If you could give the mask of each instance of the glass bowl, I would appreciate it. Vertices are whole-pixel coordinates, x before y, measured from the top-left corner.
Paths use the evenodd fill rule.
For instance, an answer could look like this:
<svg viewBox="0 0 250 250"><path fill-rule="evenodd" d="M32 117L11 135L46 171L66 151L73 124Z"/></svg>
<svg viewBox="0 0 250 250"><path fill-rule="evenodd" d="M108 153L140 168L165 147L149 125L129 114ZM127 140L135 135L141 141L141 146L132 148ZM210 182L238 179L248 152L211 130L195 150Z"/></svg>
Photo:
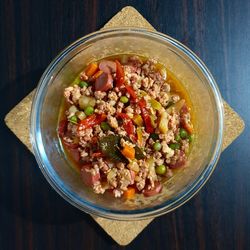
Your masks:
<svg viewBox="0 0 250 250"><path fill-rule="evenodd" d="M169 36L156 32L134 28L119 28L104 30L90 34L76 41L61 52L52 62L45 71L40 80L33 101L31 115L31 139L35 156L41 170L50 184L63 198L76 207L90 214L116 220L135 220L155 217L171 211L182 205L198 192L212 174L221 152L223 132L223 109L222 100L216 82L202 61L186 47ZM194 111L196 136L188 160L187 167L175 174L173 178L166 182L162 191L159 195L147 198L142 195L135 199L126 202L122 199L116 199L108 195L96 195L91 188L84 186L79 175L72 169L64 153L57 135L58 114L63 96L63 89L72 82L77 75L87 63L109 56L118 54L136 54L156 59L173 72L183 83L191 99Z"/></svg>

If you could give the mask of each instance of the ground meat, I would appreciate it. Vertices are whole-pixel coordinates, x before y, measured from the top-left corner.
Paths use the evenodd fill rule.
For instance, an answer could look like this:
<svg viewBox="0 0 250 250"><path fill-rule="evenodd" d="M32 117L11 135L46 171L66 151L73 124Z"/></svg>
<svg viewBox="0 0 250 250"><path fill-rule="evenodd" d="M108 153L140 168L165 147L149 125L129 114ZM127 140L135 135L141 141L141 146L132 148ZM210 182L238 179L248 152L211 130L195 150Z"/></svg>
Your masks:
<svg viewBox="0 0 250 250"><path fill-rule="evenodd" d="M117 81L118 74L114 68L118 67L116 62L109 62L114 88L104 91L95 91L95 82L91 75L90 79L83 71L80 75L81 81L88 81L88 86L73 85L65 88L64 94L68 107L66 113L66 122L62 127L60 133L64 145L72 148L74 153L85 167L81 172L87 182L90 183L95 193L102 194L107 190L112 190L114 197L122 197L129 187L137 188L137 192L142 193L154 191L164 179L173 177L173 169L185 165L191 142L187 139L177 139L181 129L191 122L190 111L186 104L180 110L174 109L168 109L168 105L180 101L180 95L172 90L167 78L167 69L158 66L156 60L143 60L137 56L129 56L122 66L124 70L124 83L118 86ZM119 136L119 141L114 146L123 162L112 159L100 146L100 139L107 136ZM79 98L86 96L95 98L94 104L87 101L87 106L93 107L93 112L83 119L79 125L80 120L77 116L77 112L86 112L85 107L79 104ZM159 125L163 112L167 114L165 131ZM167 171L161 175L157 174L155 168L161 165L165 165ZM121 102L121 96L126 96L128 101ZM159 101L159 105L154 108L153 101ZM96 122L100 117L104 117L103 122ZM139 159L136 155L138 149L141 150ZM130 156L122 150L129 149ZM149 122L152 127L152 131L148 130ZM160 143L160 148L155 148L156 143ZM172 149L174 145L169 144L176 144L176 149ZM130 92L127 86L131 87Z"/></svg>
<svg viewBox="0 0 250 250"><path fill-rule="evenodd" d="M110 115L108 115L107 118L108 122L112 128L116 129L117 127L118 129L118 122L116 118Z"/></svg>
<svg viewBox="0 0 250 250"><path fill-rule="evenodd" d="M106 92L99 91L95 91L94 94L94 96L97 98L95 99L101 100L106 96Z"/></svg>

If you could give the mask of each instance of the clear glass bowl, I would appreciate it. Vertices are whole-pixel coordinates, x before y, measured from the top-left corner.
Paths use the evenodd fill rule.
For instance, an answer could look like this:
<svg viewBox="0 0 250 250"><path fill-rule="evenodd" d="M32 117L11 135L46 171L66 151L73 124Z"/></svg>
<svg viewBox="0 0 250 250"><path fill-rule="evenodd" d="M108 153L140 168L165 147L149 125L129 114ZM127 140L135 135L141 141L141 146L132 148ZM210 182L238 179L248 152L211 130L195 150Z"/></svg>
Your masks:
<svg viewBox="0 0 250 250"><path fill-rule="evenodd" d="M117 220L135 220L158 216L171 211L180 206L191 198L207 181L215 167L221 151L223 132L223 109L222 100L216 82L204 64L196 55L183 45L170 37L160 33L136 28L119 28L121 29L104 30L90 34L76 41L60 53L47 68L41 78L34 97L31 115L31 138L35 157L43 174L54 189L66 200L78 208L90 214ZM104 57L117 54L135 54L157 59L172 71L182 82L190 95L194 109L196 138L193 144L186 168L179 172L165 184L163 190L159 195L148 198L141 196L133 201L126 202L122 199L116 199L108 195L97 195L89 188L84 186L78 174L71 168L70 164L65 156L59 141L56 130L60 105L63 97L63 90L77 75L85 65L91 61L100 59Z"/></svg>

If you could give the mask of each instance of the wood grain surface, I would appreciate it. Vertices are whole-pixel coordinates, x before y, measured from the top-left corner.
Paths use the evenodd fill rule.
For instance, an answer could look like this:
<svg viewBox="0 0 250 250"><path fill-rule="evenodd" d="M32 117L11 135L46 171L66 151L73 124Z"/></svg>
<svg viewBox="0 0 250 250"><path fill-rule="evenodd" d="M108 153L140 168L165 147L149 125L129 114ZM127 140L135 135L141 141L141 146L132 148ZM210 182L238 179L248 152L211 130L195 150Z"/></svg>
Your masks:
<svg viewBox="0 0 250 250"><path fill-rule="evenodd" d="M33 157L4 125L3 118L12 107L33 89L46 66L60 50L76 39L103 26L113 15L126 5L133 5L144 15L155 28L181 41L197 53L207 65L217 81L224 99L242 116L246 123L245 133L224 152L213 176L201 192L185 205L174 212L157 219L130 245L125 249L248 249L250 241L250 199L249 140L250 136L249 132L250 112L248 108L250 103L249 50L250 4L248 0L240 1L115 1L13 1L1 0L0 5L0 69L1 77L0 86L2 95L0 109L2 119L0 126L0 158L1 162L0 181L0 249L121 249L90 218L68 204L51 189L40 172Z"/></svg>

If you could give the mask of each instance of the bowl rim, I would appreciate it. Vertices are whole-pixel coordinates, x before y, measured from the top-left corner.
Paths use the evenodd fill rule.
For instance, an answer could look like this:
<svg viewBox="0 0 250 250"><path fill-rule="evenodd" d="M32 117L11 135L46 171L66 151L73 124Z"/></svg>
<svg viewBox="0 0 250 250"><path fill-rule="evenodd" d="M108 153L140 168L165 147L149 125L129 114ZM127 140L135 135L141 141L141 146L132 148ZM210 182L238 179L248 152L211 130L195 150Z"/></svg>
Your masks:
<svg viewBox="0 0 250 250"><path fill-rule="evenodd" d="M123 28L117 28L105 29L91 33L76 40L60 52L52 61L48 66L41 77L34 95L31 109L30 124L30 137L33 151L39 167L46 179L55 190L67 201L79 209L90 214L110 219L121 220L133 220L153 218L172 211L185 203L193 197L203 187L210 177L214 170L218 161L221 152L223 139L224 111L221 94L215 80L209 70L198 56L183 44L169 36L159 32L146 29L131 27L125 27ZM209 163L195 180L187 186L176 196L163 202L159 205L149 208L130 210L119 210L107 209L93 204L75 195L75 193L66 188L65 184L56 176L55 172L50 173L45 165L50 163L43 157L47 157L43 148L42 140L40 131L39 116L39 101L43 94L43 90L49 81L49 77L60 61L76 48L86 42L96 38L96 36L118 34L140 34L148 38L153 37L171 44L190 58L193 63L198 66L204 76L207 80L212 91L217 110L218 118L218 133L211 158Z"/></svg>

